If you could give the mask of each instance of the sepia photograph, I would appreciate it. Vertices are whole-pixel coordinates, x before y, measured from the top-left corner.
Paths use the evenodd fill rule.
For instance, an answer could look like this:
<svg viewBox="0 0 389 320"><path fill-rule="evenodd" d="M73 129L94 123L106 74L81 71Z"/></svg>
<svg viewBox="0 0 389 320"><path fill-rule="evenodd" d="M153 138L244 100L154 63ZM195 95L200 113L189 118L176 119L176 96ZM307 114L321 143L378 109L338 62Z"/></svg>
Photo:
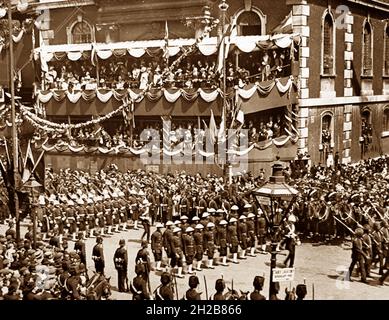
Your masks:
<svg viewBox="0 0 389 320"><path fill-rule="evenodd" d="M0 300L40 301L60 299L62 307L79 300L112 301L142 301L141 315L147 318L215 315L246 319L245 300L329 301L334 300L389 300L389 0L0 0ZM173 305L162 300L179 301Z"/></svg>

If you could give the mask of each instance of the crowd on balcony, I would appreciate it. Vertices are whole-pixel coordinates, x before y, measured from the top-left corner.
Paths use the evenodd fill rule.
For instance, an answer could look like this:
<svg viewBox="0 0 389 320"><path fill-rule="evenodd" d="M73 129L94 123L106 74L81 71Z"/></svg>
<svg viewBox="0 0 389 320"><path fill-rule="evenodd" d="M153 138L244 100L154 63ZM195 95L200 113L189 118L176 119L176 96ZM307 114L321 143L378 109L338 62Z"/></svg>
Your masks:
<svg viewBox="0 0 389 320"><path fill-rule="evenodd" d="M118 90L130 88L143 90L150 86L156 89L164 88L205 89L215 89L221 85L221 80L216 61L218 55L208 56L197 55L185 59L172 71L168 67L173 60L168 63L161 57L150 57L138 59L113 58L109 60L100 60L94 67L89 59L85 59L74 62L70 61L58 61L51 64L48 71L42 74L43 81L41 85L43 89L78 90L93 90L97 88ZM226 83L229 88L236 85L242 88L245 84L270 80L290 75L290 67L289 50L270 50L265 52L241 53L238 58L239 62L233 60L237 58L231 57L226 61Z"/></svg>

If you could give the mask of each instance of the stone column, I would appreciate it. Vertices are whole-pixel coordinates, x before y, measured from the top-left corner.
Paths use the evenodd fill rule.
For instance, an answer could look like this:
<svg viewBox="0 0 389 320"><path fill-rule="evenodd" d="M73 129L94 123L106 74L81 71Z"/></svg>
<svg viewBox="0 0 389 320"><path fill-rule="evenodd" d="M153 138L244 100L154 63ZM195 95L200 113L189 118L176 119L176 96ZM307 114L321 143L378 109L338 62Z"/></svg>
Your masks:
<svg viewBox="0 0 389 320"><path fill-rule="evenodd" d="M309 99L309 79L310 71L308 66L308 62L310 54L309 42L310 30L308 23L308 19L310 15L310 8L306 0L290 0L286 3L292 6L292 19L294 32L300 33L301 39L299 53L299 99ZM298 147L298 152L303 153L308 152L308 124L309 110L307 107L299 108L299 114L298 129L300 136Z"/></svg>
<svg viewBox="0 0 389 320"><path fill-rule="evenodd" d="M345 46L344 59L345 63L344 78L344 96L349 97L353 96L353 89L352 84L353 72L352 68L353 54L353 44L354 40L353 29L353 23L354 19L349 10L345 18L345 25L346 29L345 34ZM351 162L351 157L350 153L351 149L352 117L352 105L344 105L343 141L342 163L346 164Z"/></svg>

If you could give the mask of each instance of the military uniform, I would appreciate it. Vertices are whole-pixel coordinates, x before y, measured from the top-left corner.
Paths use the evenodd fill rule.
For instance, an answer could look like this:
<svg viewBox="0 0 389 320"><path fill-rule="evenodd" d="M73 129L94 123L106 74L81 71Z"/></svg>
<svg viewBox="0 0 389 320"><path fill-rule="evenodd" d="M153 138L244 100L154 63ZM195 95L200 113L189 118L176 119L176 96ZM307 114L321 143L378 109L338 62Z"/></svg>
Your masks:
<svg viewBox="0 0 389 320"><path fill-rule="evenodd" d="M163 236L161 230L158 228L151 236L151 247L154 257L154 259L157 265L156 268L158 270L162 269L161 268L162 253L163 241Z"/></svg>
<svg viewBox="0 0 389 320"><path fill-rule="evenodd" d="M86 249L85 242L81 239L79 239L74 245L74 249L77 254L78 254L80 258L80 262L84 264L86 267Z"/></svg>
<svg viewBox="0 0 389 320"><path fill-rule="evenodd" d="M246 259L247 240L247 226L246 222L242 219L239 220L238 229L238 234L239 244L241 248L242 249L240 258L242 259Z"/></svg>
<svg viewBox="0 0 389 320"><path fill-rule="evenodd" d="M230 224L227 229L227 241L230 247L230 252L232 253L233 257L233 261L234 263L238 263L237 258L238 249L239 241L237 233L237 228L236 224Z"/></svg>
<svg viewBox="0 0 389 320"><path fill-rule="evenodd" d="M353 270L356 264L358 263L361 274L361 280L362 282L366 282L366 275L365 264L364 260L366 257L362 249L363 248L363 244L362 240L363 230L361 230L361 232L353 239L352 248L352 261L349 268L349 277L351 278ZM356 235L358 230L357 228Z"/></svg>
<svg viewBox="0 0 389 320"><path fill-rule="evenodd" d="M227 264L227 246L228 248L227 239L227 229L226 225L219 225L217 228L217 232L216 243L219 248L219 252L220 256L222 259L222 265L226 266Z"/></svg>
<svg viewBox="0 0 389 320"><path fill-rule="evenodd" d="M96 272L99 273L104 274L105 264L103 249L102 244L98 243L93 248L92 255L92 259L94 260Z"/></svg>
<svg viewBox="0 0 389 320"><path fill-rule="evenodd" d="M197 300L201 300L201 294L196 291L196 289L188 289L185 294L185 300L189 300L193 301Z"/></svg>
<svg viewBox="0 0 389 320"><path fill-rule="evenodd" d="M213 266L213 262L215 247L214 234L214 230L208 230L204 231L204 241L207 257L208 255L208 262L207 267L210 268L214 268Z"/></svg>
<svg viewBox="0 0 389 320"><path fill-rule="evenodd" d="M133 295L133 300L149 300L150 296L147 289L147 283L146 281L141 274L135 277L132 282L131 285L130 289Z"/></svg>
<svg viewBox="0 0 389 320"><path fill-rule="evenodd" d="M187 233L183 235L183 249L185 256L186 262L188 266L188 273L191 274L193 273L192 266L195 253L195 241L193 236L191 233Z"/></svg>
<svg viewBox="0 0 389 320"><path fill-rule="evenodd" d="M163 236L163 243L168 259L172 259L172 243L173 231L169 228L168 228L164 231Z"/></svg>
<svg viewBox="0 0 389 320"><path fill-rule="evenodd" d="M203 245L203 232L200 230L202 229L196 229L193 236L194 241L195 245L195 258L197 262L197 266L195 269L199 271L201 271L201 265L203 257L204 252Z"/></svg>
<svg viewBox="0 0 389 320"><path fill-rule="evenodd" d="M115 269L117 270L118 274L118 286L119 292L125 292L129 289L127 288L126 287L127 276L128 264L128 259L127 250L123 247L119 247L115 252L114 257L114 261Z"/></svg>

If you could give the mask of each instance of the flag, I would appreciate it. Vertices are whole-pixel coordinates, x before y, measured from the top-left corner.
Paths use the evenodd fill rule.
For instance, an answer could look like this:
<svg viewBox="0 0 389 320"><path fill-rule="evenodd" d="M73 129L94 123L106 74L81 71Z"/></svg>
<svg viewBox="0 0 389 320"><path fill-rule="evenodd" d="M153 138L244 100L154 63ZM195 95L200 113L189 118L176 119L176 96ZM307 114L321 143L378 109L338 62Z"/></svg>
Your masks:
<svg viewBox="0 0 389 320"><path fill-rule="evenodd" d="M164 51L163 58L166 60L170 59L169 58L169 52L168 48L169 42L169 36L168 23L166 19L165 24L165 34L164 41L165 39Z"/></svg>
<svg viewBox="0 0 389 320"><path fill-rule="evenodd" d="M209 125L209 138L212 144L215 144L216 136L217 138L218 134L216 123L213 112L212 108L211 110L211 115Z"/></svg>
<svg viewBox="0 0 389 320"><path fill-rule="evenodd" d="M223 61L228 57L230 45L230 38L233 31L236 28L237 24L237 19L235 18L232 22L229 27L223 35L220 42L218 50L218 56L216 72L222 73L223 65Z"/></svg>
<svg viewBox="0 0 389 320"><path fill-rule="evenodd" d="M24 161L22 175L22 183L25 184L30 178L32 174L33 168L35 167L35 163L32 152L31 148L31 144L30 139L27 146L26 155Z"/></svg>
<svg viewBox="0 0 389 320"><path fill-rule="evenodd" d="M218 133L218 142L221 143L225 142L226 139L225 136L226 125L225 120L225 106L223 106L222 116L220 125Z"/></svg>
<svg viewBox="0 0 389 320"><path fill-rule="evenodd" d="M242 124L244 123L244 113L241 109L240 111L239 109L236 119L238 121Z"/></svg>
<svg viewBox="0 0 389 320"><path fill-rule="evenodd" d="M277 27L275 27L271 33L272 35L279 34L292 33L293 31L293 27L292 10Z"/></svg>

